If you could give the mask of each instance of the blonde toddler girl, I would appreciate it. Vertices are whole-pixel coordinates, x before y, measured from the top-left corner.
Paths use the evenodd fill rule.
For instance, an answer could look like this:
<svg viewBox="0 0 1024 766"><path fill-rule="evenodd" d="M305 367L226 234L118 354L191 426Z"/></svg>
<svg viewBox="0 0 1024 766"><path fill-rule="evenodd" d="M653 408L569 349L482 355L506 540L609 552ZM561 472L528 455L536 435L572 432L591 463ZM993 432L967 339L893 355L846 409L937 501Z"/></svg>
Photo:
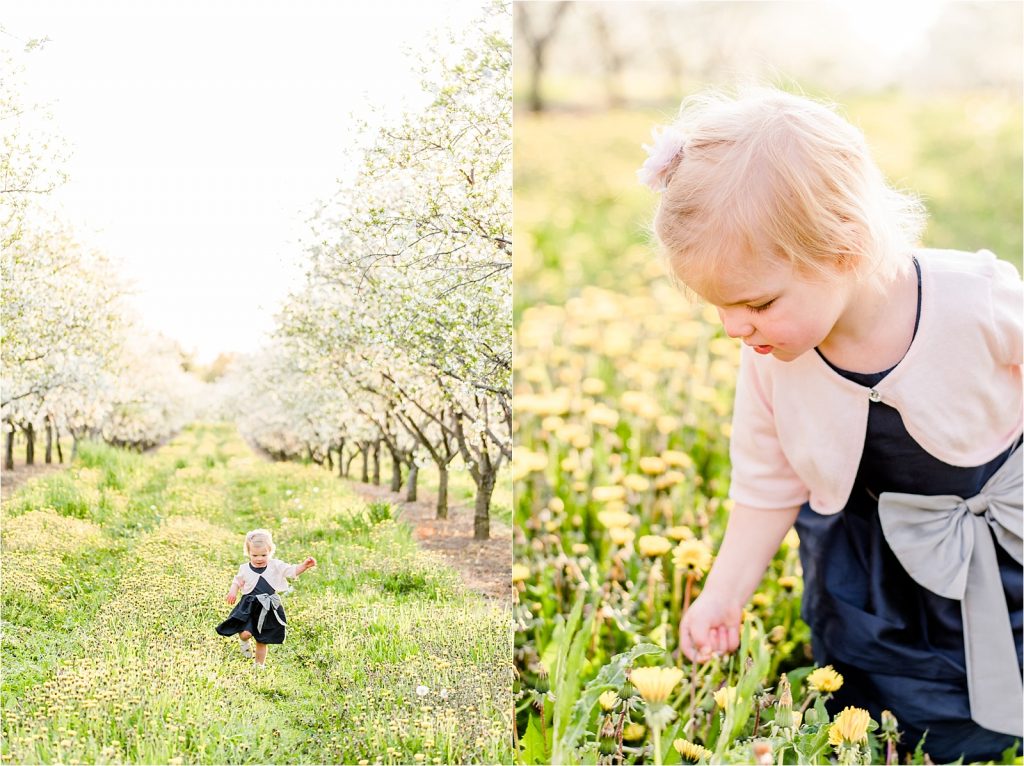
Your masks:
<svg viewBox="0 0 1024 766"><path fill-rule="evenodd" d="M245 534L244 551L249 560L241 565L225 598L227 604L234 604L239 593L243 596L226 620L216 627L217 632L224 636L239 634L241 652L248 658L254 658L257 669L264 667L269 644L280 644L284 642L287 625L280 594L288 590L287 580L297 577L316 565L315 558L307 557L300 565L290 565L272 556L276 549L270 532L265 529L257 529ZM255 642L255 652L250 641Z"/></svg>
<svg viewBox="0 0 1024 766"><path fill-rule="evenodd" d="M654 228L674 276L717 309L727 335L743 340L731 441L733 512L707 585L680 623L680 647L691 661L737 649L741 613L787 531L796 524L804 577L803 616L812 629L814 658L843 672L845 682L831 706L858 705L878 720L884 708L896 713L911 749L927 729L926 751L937 761L994 759L1022 733L1022 542L1021 440L1022 286L1015 268L986 251L972 253L916 247L925 214L919 202L890 188L870 156L861 133L828 106L773 89L748 89L735 96L707 92L685 101L678 121L657 135L639 177L662 194Z"/></svg>

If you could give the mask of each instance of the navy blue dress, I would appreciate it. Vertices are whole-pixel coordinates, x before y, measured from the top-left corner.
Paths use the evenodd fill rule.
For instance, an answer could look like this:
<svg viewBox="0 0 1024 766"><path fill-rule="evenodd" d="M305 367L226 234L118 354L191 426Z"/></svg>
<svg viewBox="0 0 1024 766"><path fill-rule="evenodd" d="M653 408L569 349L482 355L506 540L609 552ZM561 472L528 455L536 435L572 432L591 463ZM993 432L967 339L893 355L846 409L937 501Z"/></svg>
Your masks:
<svg viewBox="0 0 1024 766"><path fill-rule="evenodd" d="M271 612L266 614L262 631L258 631L258 620L263 609L256 596L262 594L273 595L276 591L261 574L266 571L266 566L259 568L254 567L250 564L250 570L261 575L251 592L242 596L226 620L216 627L216 632L223 636L230 636L247 630L257 642L265 644L280 644L284 642L287 627L279 622ZM283 621L287 620L282 606L276 610Z"/></svg>
<svg viewBox="0 0 1024 766"><path fill-rule="evenodd" d="M912 750L927 729L925 748L935 762L997 760L1016 738L979 727L970 719L960 602L936 595L916 583L903 568L885 540L878 516L878 495L887 492L973 497L1009 456L1013 448L985 465L965 468L951 466L930 455L909 436L898 411L881 402L870 403L865 445L852 493L842 513L827 516L816 513L805 503L796 521L805 586L801 614L811 628L813 656L818 664L830 664L843 674L844 684L827 706L832 714L849 704L867 709L876 721L885 708L895 713L902 731L901 753ZM996 543L996 552L1020 664L1022 651L1022 595L1024 583L1021 566ZM846 372L829 364L837 374L872 388L892 370L869 374ZM920 316L920 271L918 266L918 320Z"/></svg>

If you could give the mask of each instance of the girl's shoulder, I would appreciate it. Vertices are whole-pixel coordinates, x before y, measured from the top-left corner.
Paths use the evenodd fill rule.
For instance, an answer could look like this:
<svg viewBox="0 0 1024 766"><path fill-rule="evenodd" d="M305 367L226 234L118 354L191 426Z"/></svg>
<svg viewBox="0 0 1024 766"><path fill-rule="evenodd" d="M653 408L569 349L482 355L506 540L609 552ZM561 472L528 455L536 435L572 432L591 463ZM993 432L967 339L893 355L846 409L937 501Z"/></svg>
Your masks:
<svg viewBox="0 0 1024 766"><path fill-rule="evenodd" d="M956 281L963 288L963 279L974 280L986 286L992 282L1020 282L1020 277L1014 265L997 257L994 253L985 249L974 252L946 249L921 248L914 252L923 270L940 279L952 282Z"/></svg>

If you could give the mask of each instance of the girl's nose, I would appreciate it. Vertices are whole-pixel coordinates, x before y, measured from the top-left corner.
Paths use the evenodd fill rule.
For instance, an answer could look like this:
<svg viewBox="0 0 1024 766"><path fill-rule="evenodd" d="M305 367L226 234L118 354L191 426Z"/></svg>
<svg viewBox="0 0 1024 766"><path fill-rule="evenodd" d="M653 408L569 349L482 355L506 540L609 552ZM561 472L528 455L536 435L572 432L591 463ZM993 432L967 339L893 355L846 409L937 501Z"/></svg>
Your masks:
<svg viewBox="0 0 1024 766"><path fill-rule="evenodd" d="M717 310L725 331L728 336L741 339L750 336L754 330L753 325L736 310L727 310L720 308Z"/></svg>

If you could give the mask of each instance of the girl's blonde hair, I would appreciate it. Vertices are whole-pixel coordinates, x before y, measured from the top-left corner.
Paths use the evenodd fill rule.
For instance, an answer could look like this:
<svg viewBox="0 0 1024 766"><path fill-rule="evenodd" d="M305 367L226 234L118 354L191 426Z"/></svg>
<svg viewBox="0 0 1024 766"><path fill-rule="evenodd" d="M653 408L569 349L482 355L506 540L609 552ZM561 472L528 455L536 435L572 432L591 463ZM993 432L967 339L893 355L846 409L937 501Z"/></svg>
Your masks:
<svg viewBox="0 0 1024 766"><path fill-rule="evenodd" d="M250 547L253 543L266 545L268 551L268 555L273 555L276 549L276 547L273 541L271 532L269 530L260 528L249 532L245 535L244 553L247 557L250 553Z"/></svg>
<svg viewBox="0 0 1024 766"><path fill-rule="evenodd" d="M862 133L839 115L834 107L769 87L746 86L733 95L712 89L685 99L676 122L670 128L679 146L662 167L663 193L653 227L674 278L690 273L712 274L725 252L738 252L778 258L804 271L830 278L845 273L890 278L907 266L925 224L925 208L915 197L892 189L871 157Z"/></svg>

